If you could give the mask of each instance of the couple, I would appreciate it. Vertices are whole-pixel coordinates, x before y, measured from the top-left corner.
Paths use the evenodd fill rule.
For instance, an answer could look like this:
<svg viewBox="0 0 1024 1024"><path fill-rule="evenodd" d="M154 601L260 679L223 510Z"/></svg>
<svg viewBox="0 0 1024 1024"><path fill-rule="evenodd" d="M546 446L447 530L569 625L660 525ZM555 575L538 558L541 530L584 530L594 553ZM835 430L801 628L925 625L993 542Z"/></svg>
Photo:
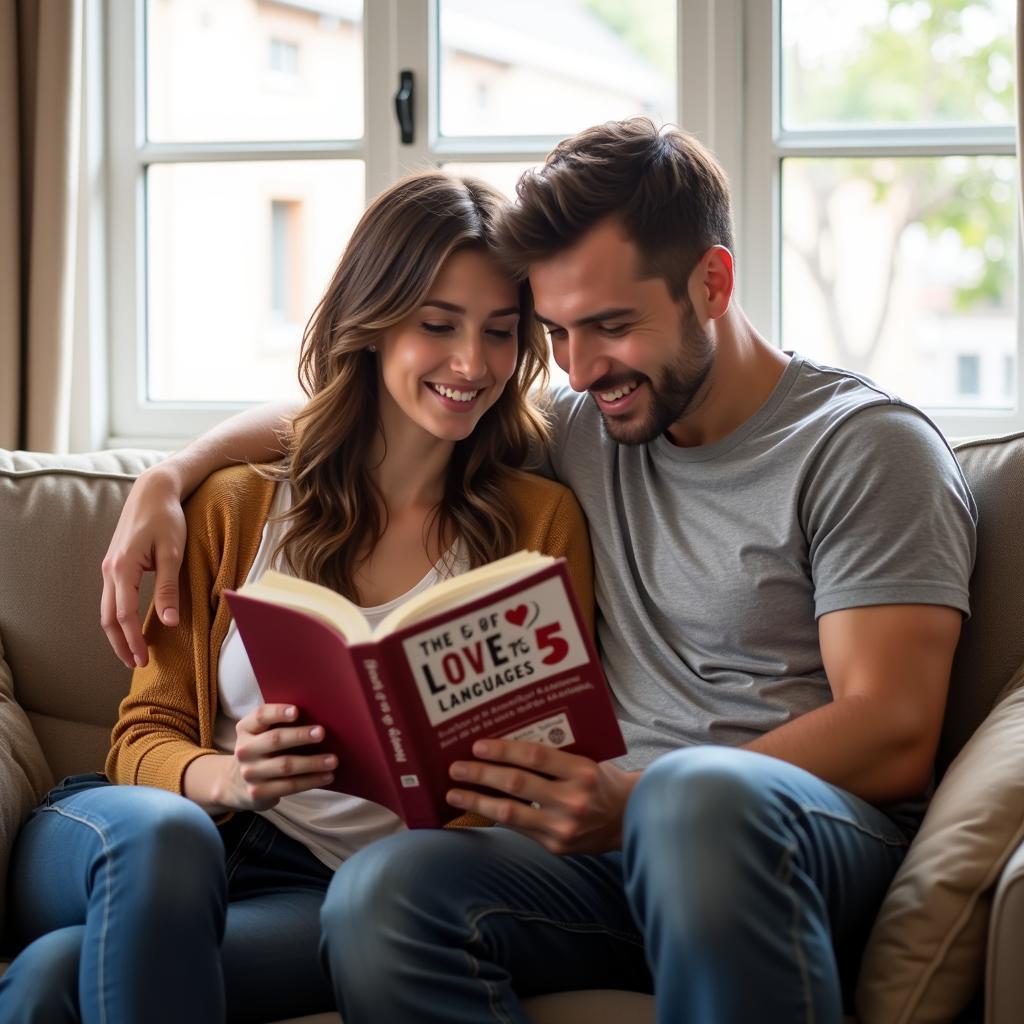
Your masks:
<svg viewBox="0 0 1024 1024"><path fill-rule="evenodd" d="M12 1009L31 1001L47 1020L212 1020L267 1019L337 1006L347 1022L524 1020L520 996L589 986L654 990L660 1021L836 1021L871 920L922 814L974 552L974 504L949 448L927 418L863 378L778 351L758 335L735 302L729 191L720 167L693 139L638 119L592 128L558 146L542 169L523 178L514 209L478 183L426 174L397 184L368 208L305 335L301 365L309 400L283 431L284 461L217 472L188 501L184 572L176 588L182 497L215 465L274 452L280 412L251 411L140 479L122 518L105 571L104 621L116 650L139 665L114 734L108 776L66 781L27 822L12 861L14 913L29 944L0 983L0 1021L45 1019ZM486 741L452 771L451 807L499 822L500 828L405 832L379 808L320 790L333 764L287 749L317 741L317 732L289 725L289 707L263 705L219 594L272 564L323 581L379 612L440 577L525 545L568 557L583 606L592 596L584 520L565 488L515 471L546 434L528 389L544 358L538 320L573 385L550 396L546 474L570 486L587 516L594 548L597 636L629 754L606 765L533 744ZM131 614L139 577L155 553L159 589L144 641ZM461 780L489 787L491 797L458 787Z"/></svg>

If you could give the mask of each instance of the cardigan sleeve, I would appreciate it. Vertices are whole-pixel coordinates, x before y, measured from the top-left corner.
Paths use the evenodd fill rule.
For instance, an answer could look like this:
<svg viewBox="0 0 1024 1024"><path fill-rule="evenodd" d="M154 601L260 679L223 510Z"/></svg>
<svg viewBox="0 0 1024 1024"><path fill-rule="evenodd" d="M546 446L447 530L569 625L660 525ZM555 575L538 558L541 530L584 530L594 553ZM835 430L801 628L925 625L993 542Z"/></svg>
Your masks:
<svg viewBox="0 0 1024 1024"><path fill-rule="evenodd" d="M149 649L148 665L134 671L130 691L121 704L106 763L106 772L114 783L151 785L181 794L186 767L199 756L212 753L216 682L213 656L226 630L227 608L218 595L225 586L237 586L240 546L246 550L258 543L259 530L253 530L252 518L262 521L247 499L244 473L256 476L245 466L217 473L199 488L186 505L187 544L179 582L179 626L163 626L151 605L143 629Z"/></svg>
<svg viewBox="0 0 1024 1024"><path fill-rule="evenodd" d="M592 634L594 627L594 606L593 564L588 528L583 512L572 491L563 485L526 473L520 473L510 478L510 489L519 509L520 525L519 546L523 548L566 559L576 598L585 621Z"/></svg>

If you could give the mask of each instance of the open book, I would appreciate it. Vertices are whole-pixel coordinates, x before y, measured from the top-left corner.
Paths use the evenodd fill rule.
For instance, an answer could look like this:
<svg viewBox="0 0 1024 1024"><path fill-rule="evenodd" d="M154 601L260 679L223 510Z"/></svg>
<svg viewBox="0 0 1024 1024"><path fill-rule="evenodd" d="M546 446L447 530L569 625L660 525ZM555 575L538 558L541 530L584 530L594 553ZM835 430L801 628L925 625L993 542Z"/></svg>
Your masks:
<svg viewBox="0 0 1024 1024"><path fill-rule="evenodd" d="M265 701L296 704L302 721L323 725L326 739L315 749L336 754L338 763L332 788L379 803L393 810L411 827L436 827L459 815L443 798L453 784L447 773L452 761L472 758L472 742L488 736L544 742L600 761L626 753L595 648L578 610L564 559L521 552L442 582L406 601L371 630L359 607L330 589L273 571L236 591L225 592Z"/></svg>

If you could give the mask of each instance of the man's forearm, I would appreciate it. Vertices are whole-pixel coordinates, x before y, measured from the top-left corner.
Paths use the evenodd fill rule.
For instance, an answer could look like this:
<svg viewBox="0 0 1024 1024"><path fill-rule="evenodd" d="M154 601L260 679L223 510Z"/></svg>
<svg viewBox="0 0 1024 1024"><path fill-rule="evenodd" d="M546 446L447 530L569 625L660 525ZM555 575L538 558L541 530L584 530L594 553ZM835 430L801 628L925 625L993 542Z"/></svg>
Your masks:
<svg viewBox="0 0 1024 1024"><path fill-rule="evenodd" d="M236 414L195 439L183 448L158 464L159 471L171 480L182 498L187 497L215 470L234 463L267 461L279 457L283 452L281 440L283 431L288 431L290 421L299 408L297 403L280 402L261 405Z"/></svg>
<svg viewBox="0 0 1024 1024"><path fill-rule="evenodd" d="M749 749L790 762L873 803L883 804L919 795L926 787L935 745L910 723L901 721L891 706L876 698L850 696L815 709L745 745Z"/></svg>

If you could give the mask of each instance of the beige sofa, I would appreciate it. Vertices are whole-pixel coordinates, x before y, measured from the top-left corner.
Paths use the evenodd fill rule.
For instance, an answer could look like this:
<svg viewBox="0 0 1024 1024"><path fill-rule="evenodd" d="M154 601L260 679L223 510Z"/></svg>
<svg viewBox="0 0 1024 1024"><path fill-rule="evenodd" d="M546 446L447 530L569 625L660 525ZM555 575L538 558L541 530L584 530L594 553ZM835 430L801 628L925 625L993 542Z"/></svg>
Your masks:
<svg viewBox="0 0 1024 1024"><path fill-rule="evenodd" d="M100 560L131 482L159 453L132 450L63 456L0 451L0 882L5 877L9 847L21 819L54 778L101 767L119 701L129 685L129 674L112 653L99 626ZM961 906L954 900L945 910L949 921L931 919L963 874L954 866L952 881L933 874L897 880L881 916L883 934L873 936L858 997L862 1024L952 1020L982 982L988 1024L1017 1024L1024 1019L1024 981L1018 960L1024 944L1024 853L1011 829L1024 821L1024 792L1012 791L997 827L1011 836L979 867ZM957 453L980 507L979 553L972 587L974 612L959 645L940 755L940 769L945 769L989 713L997 696L1024 660L1024 435L967 443ZM557 1024L654 1021L654 999L631 992L558 993L529 1001L533 1021ZM984 726L950 778L978 777L978 760L1001 764L1019 755L1019 774L1024 780L1024 744L1017 752L1011 745L1024 731L1024 704L1019 715L1014 707L1003 708L1002 732L990 741ZM941 834L922 844L925 856L949 846ZM956 836L973 835L956 821L956 799L950 799ZM996 828L983 822L981 839L990 838ZM336 1014L306 1020L338 1022ZM974 931L961 936L967 917ZM950 966L959 978L949 985Z"/></svg>

